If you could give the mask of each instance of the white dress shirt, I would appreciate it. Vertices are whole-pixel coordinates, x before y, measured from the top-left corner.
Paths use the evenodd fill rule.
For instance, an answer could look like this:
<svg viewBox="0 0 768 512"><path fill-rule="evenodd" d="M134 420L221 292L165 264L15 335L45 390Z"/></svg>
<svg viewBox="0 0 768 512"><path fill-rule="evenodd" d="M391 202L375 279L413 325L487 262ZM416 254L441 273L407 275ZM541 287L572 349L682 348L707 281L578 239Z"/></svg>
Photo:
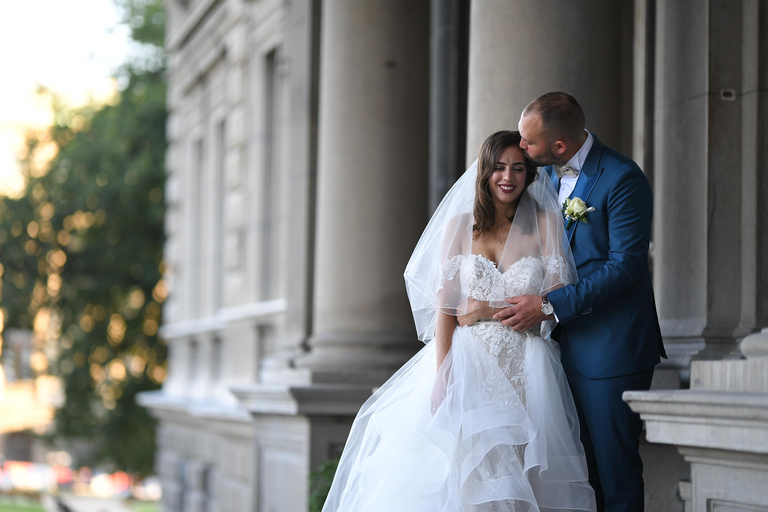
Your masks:
<svg viewBox="0 0 768 512"><path fill-rule="evenodd" d="M572 167L580 173L585 160L594 142L594 138L590 132L586 130L587 134L587 138L581 147L566 164ZM561 206L567 197L568 198L575 188L578 176L572 177L564 176L560 179L559 198Z"/></svg>

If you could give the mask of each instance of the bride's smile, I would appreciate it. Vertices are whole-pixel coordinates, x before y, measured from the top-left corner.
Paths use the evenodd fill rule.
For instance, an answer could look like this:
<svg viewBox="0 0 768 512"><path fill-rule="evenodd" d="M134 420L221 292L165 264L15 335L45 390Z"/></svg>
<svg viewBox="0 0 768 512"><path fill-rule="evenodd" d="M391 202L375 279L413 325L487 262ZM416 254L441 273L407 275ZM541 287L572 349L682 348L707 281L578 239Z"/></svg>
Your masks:
<svg viewBox="0 0 768 512"><path fill-rule="evenodd" d="M511 213L514 213L514 207L517 203L525 188L526 169L522 150L516 146L512 146L505 149L496 163L494 167L494 171L489 180L489 186L491 194L495 202L504 209L512 209ZM510 212L504 212L508 217Z"/></svg>

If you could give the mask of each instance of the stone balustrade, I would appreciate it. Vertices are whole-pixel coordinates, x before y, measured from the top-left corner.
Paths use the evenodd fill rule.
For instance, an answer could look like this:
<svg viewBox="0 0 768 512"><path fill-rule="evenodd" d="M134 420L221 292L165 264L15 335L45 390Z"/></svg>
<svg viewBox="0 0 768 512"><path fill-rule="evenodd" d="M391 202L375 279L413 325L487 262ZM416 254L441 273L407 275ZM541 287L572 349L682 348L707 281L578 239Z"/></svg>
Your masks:
<svg viewBox="0 0 768 512"><path fill-rule="evenodd" d="M693 361L691 368L691 390L625 392L624 399L645 421L646 437L649 442L676 446L691 468L690 482L680 482L680 495L685 501L685 512L768 511L768 430L768 328L748 336L741 342L740 349L747 358L743 360Z"/></svg>

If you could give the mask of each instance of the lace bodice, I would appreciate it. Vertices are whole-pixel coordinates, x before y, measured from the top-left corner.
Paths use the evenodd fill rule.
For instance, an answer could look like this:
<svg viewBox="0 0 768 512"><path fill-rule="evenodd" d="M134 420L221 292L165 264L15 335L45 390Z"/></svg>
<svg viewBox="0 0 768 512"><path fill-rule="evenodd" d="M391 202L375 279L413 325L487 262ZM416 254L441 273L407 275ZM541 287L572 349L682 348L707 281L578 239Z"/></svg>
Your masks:
<svg viewBox="0 0 768 512"><path fill-rule="evenodd" d="M463 293L475 299L485 301L504 301L505 298L525 294L539 294L544 280L545 267L541 258L530 256L520 259L502 273L496 267L494 263L482 255L470 254L469 257L460 257L460 276Z"/></svg>
<svg viewBox="0 0 768 512"><path fill-rule="evenodd" d="M503 302L505 298L526 294L540 294L547 273L562 263L534 256L523 257L503 272L499 271L494 263L482 255L471 254L468 256L458 255L447 262L443 274L445 280L456 279L457 273L461 283L462 295L481 301ZM497 321L480 321L469 327L473 335L498 362L508 379L519 391L521 398L525 404L525 345L527 337L540 335L540 326L536 326L528 332L524 333L517 332Z"/></svg>

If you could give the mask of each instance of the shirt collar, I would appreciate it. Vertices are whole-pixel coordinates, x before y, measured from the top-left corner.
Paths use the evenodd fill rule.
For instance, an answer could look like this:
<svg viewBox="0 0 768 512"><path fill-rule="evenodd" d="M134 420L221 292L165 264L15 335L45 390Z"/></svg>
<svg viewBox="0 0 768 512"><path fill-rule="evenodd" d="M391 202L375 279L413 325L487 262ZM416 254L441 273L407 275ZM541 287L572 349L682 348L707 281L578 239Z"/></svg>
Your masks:
<svg viewBox="0 0 768 512"><path fill-rule="evenodd" d="M583 165L592 146L594 142L594 136L587 130L585 130L587 134L587 138L579 150L572 157L566 164L572 167L578 171L581 171Z"/></svg>

